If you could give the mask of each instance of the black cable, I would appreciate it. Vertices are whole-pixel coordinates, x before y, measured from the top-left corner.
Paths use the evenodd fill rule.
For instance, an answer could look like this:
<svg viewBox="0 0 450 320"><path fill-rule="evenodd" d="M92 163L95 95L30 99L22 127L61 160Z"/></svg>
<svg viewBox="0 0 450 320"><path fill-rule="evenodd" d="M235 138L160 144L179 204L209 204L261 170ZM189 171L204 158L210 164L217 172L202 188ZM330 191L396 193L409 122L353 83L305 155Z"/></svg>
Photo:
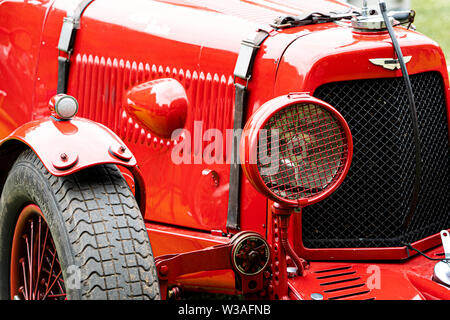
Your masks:
<svg viewBox="0 0 450 320"><path fill-rule="evenodd" d="M418 253L424 257L430 260L435 261L442 261L448 263L450 263L450 259L444 258L445 259L436 258L432 258L427 255L421 251L415 248L409 243L403 243L401 244L405 246L409 249L414 251Z"/></svg>
<svg viewBox="0 0 450 320"><path fill-rule="evenodd" d="M414 187L411 201L410 212L405 219L404 224L404 228L406 229L410 223L418 202L422 170L421 163L421 147L417 112L417 108L411 83L402 52L399 44L396 38L394 30L389 20L387 12L386 4L384 0L379 1L380 10L393 44L402 72L407 91L410 107L410 111L413 124L413 128L415 147L416 164L415 171L416 171Z"/></svg>

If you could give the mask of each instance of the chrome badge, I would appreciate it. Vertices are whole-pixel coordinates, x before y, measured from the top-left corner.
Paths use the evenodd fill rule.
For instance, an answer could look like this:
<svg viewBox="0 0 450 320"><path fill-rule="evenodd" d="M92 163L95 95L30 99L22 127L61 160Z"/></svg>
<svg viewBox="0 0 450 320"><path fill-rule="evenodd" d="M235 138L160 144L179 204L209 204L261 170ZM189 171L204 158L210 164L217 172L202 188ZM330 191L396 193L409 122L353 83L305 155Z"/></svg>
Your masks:
<svg viewBox="0 0 450 320"><path fill-rule="evenodd" d="M401 68L400 63L398 59L386 58L379 58L375 59L369 59L370 62L378 66L382 66L386 69L391 70L399 69ZM404 59L405 64L411 61L412 57L413 56L405 56Z"/></svg>

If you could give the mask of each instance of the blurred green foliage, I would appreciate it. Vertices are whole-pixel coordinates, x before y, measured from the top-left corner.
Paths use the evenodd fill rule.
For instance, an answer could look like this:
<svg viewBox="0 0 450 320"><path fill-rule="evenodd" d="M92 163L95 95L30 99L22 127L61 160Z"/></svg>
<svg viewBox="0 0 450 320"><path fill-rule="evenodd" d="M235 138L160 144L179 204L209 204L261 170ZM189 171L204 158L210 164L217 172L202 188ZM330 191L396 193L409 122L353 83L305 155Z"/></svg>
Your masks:
<svg viewBox="0 0 450 320"><path fill-rule="evenodd" d="M416 19L414 24L417 28L417 31L426 35L439 43L446 56L447 64L450 64L450 0L412 0L411 6L416 12Z"/></svg>

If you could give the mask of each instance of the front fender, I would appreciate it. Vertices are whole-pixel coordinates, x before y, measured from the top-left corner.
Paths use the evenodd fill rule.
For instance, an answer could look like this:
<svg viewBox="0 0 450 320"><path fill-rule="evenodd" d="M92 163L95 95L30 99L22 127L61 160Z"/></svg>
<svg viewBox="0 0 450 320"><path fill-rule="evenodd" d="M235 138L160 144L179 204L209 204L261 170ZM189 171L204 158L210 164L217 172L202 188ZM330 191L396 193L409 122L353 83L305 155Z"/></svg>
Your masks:
<svg viewBox="0 0 450 320"><path fill-rule="evenodd" d="M29 122L21 126L0 142L1 172L10 171L5 166L12 165L19 150L27 146L34 151L48 171L55 176L66 176L86 168L102 164L113 164L125 167L134 175L136 186L136 196L142 211L145 207L145 190L141 173L137 167L137 162L134 156L116 134L105 126L90 120L82 118L76 118L62 121L51 117Z"/></svg>

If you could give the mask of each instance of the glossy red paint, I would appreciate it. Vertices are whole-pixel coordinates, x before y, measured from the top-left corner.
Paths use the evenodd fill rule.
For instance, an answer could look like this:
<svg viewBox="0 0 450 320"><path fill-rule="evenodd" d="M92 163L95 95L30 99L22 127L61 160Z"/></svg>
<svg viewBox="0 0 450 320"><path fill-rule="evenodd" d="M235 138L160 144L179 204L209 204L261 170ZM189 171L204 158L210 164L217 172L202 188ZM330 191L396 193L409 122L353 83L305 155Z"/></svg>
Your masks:
<svg viewBox="0 0 450 320"><path fill-rule="evenodd" d="M69 120L59 120L55 118L46 118L26 123L15 130L8 136L0 142L0 150L4 152L25 147L31 148L35 152L49 172L56 176L69 175L86 168L101 164L114 164L128 168L132 175L137 199L141 208L145 208L145 183L140 170L136 166L136 160L131 152L117 135L105 126L86 119L76 118ZM4 165L11 165L14 159L8 159Z"/></svg>
<svg viewBox="0 0 450 320"><path fill-rule="evenodd" d="M278 64L277 69L277 76L274 94L279 95L286 94L293 91L309 92L312 94L320 85L333 82L348 80L348 74L352 73L351 80L364 79L402 77L401 70L390 71L371 64L368 59L384 56L388 57L392 55L392 45L388 32L383 32L374 34L353 32L349 24L340 23L326 26L316 26L307 36L299 37L288 46ZM414 57L407 65L409 74L415 74L423 72L436 71L442 75L447 93L447 108L448 122L450 127L450 111L449 76L445 59L442 50L436 42L413 31L402 28L396 28L396 34L404 55ZM307 46L309 54L305 55L298 54Z"/></svg>
<svg viewBox="0 0 450 320"><path fill-rule="evenodd" d="M251 262L251 260L246 262L256 268L249 273L245 273L244 269L238 269L246 265L241 262L237 262L236 257L240 255L246 250L252 250L253 254L258 255L259 250L250 244L257 240L264 243L264 247L268 249L268 245L265 241L258 233L243 231L234 236L228 243L189 252L159 256L155 260L157 270L163 299L166 299L166 295L169 284L174 284L179 277L195 273L211 271L228 270L232 269L236 271L236 282L240 284L238 289L244 294L259 293L263 288L264 277L263 272L270 258L270 255L264 256L264 261L256 259ZM264 265L258 268L258 262L264 262ZM245 242L246 249L240 246ZM262 259L264 254L261 254Z"/></svg>
<svg viewBox="0 0 450 320"><path fill-rule="evenodd" d="M44 0L32 3L32 5L21 1L2 1L0 8L0 15L2 19L0 30L0 46L2 50L0 57L2 62L0 65L0 83L2 83L0 90L0 117L2 120L0 127L0 139L4 138L19 126L31 120L34 114L33 110L36 81L36 70L38 66L39 56L41 44L41 37L42 27L53 2L53 0ZM47 105L50 95L44 105Z"/></svg>
<svg viewBox="0 0 450 320"><path fill-rule="evenodd" d="M128 91L127 100L126 111L145 127L157 136L168 139L172 138L172 133L177 129L184 128L186 121L189 102L184 88L177 80L170 78L164 78L143 83L132 88Z"/></svg>
<svg viewBox="0 0 450 320"><path fill-rule="evenodd" d="M231 250L231 243L215 246L196 251L177 254L173 254L160 256L155 259L162 295L162 299L167 299L166 295L169 284L175 283L176 279L183 275L199 272L222 270L227 269L231 269L231 260L229 254Z"/></svg>
<svg viewBox="0 0 450 320"><path fill-rule="evenodd" d="M275 31L267 25L280 14L297 14L309 11L346 11L348 7L336 1L229 0L225 7L222 1L160 0L96 0L89 5L82 18L73 53L68 93L76 97L80 104L79 116L101 123L106 127L95 126L87 120L77 119L64 123L49 119L48 100L56 94L57 74L57 45L63 18L79 2L77 0L1 1L0 16L5 18L0 28L0 139L6 138L3 147L18 140L35 148L49 171L56 175L71 173L95 163L111 162L135 169L138 162L143 175L135 175L136 181L147 185L138 192L146 203L142 206L155 256L200 250L213 245L229 243L229 237L215 235L229 232L225 226L228 197L229 164L200 164L176 165L170 160L174 142L149 130L126 110L127 92L137 85L163 78L173 78L182 85L189 101L184 128L193 131L195 121L202 121L201 135L208 129L217 128L224 133L232 127L234 95L233 72L241 40L258 28L266 28L270 34L257 53L252 80L249 84L247 119L266 102L291 92L307 92L311 94L322 84L342 80L401 76L400 71L388 71L368 63L368 58L393 56L392 44L386 33L368 34L354 33L347 23L331 23ZM433 265L420 256L401 261L377 263L388 281L382 288L366 297L396 298L446 297L445 292L429 280ZM397 28L398 37L405 54L415 57L407 66L410 73L437 71L443 76L447 97L447 112L450 126L450 93L447 69L443 53L436 43L417 33ZM332 250L304 248L301 242L300 214L292 215L289 234L293 247L300 256L312 260L395 260L409 258L405 248L347 249ZM272 245L272 229L271 203L244 178L242 183L241 206L241 230L253 230L266 235ZM173 281L187 288L215 292L236 293L233 271L199 272ZM290 297L306 299L319 288L313 272L345 265L341 263L312 261L306 277L295 277L287 282ZM419 249L426 250L441 243L435 235L414 244ZM136 157L116 158L113 154L120 154L121 140ZM369 264L351 262L351 266L361 274L367 270ZM216 171L219 185L212 184L210 176L201 174L206 170ZM65 169L61 153L76 161ZM199 144L199 152L203 151L207 144ZM91 147L98 142L102 147Z"/></svg>
<svg viewBox="0 0 450 320"><path fill-rule="evenodd" d="M294 299L311 300L311 294L320 293L325 300L373 299L380 300L407 300L450 299L450 289L431 280L436 261L431 261L421 256L417 256L406 261L400 262L362 262L358 263L350 262L311 262L305 276L288 280L290 297ZM440 247L426 252L429 256L435 258L443 251Z"/></svg>
<svg viewBox="0 0 450 320"><path fill-rule="evenodd" d="M209 231L213 229L227 231L225 226L228 195L228 164L176 166L170 160L171 141L153 135L127 116L122 117L124 93L136 84L155 79L173 77L185 86L190 104L185 128L192 132L194 121L203 121L201 134L211 128L217 128L223 132L232 127L233 83L232 74L241 39L254 30L261 19L272 20L279 13L257 6L233 0L237 15L244 14L249 20L239 19L217 3L204 2L205 6L216 11L213 15L199 7L186 7L182 1L170 2L132 1L123 9L122 2L96 0L88 8L83 16L75 44L74 63L69 81L69 93L80 99L80 115L105 124L119 134L135 154L149 186L149 197L146 212L152 212L146 218L153 221ZM65 11L63 2L56 1L46 20L43 33L45 43L41 49L41 55L48 57L39 64L38 77L45 83L57 83L54 78L55 66L51 61L58 54L53 50L59 37L53 30L59 30ZM241 203L243 228L263 232L264 214L255 215L254 212L265 212L266 200L245 180L241 189L246 195ZM284 46L298 36L280 34L279 45L270 50L260 50L271 57L261 78L270 81L260 90L253 90L250 100L256 99L259 105L274 97L267 88L274 79L275 69L274 59L279 59ZM36 91L37 109L40 109L47 97L54 94L54 86L50 85ZM201 174L204 169L214 170L219 174L221 183L216 189L211 189L209 179L204 179ZM160 20L167 10L173 10L180 17L172 21ZM142 43L153 43L160 50L142 50ZM209 28L201 28L191 21L201 21ZM108 12L115 19L105 18L104 12ZM203 144L199 151L203 151L207 144ZM255 78L259 71L255 65ZM333 5L334 9L346 7ZM225 33L222 25L228 26ZM148 149L157 151L148 153Z"/></svg>
<svg viewBox="0 0 450 320"><path fill-rule="evenodd" d="M171 254L204 250L204 248L220 245L229 244L230 238L225 236L219 236L196 230L192 230L180 228L174 228L170 226L146 222L146 224L151 244L156 243L159 245L153 247L153 252L155 257ZM235 279L234 272L230 269L227 270L213 271L207 271L197 272L177 278L173 284L180 285L188 290L201 291L206 291L215 293L238 294L234 283ZM176 242L176 246L172 245Z"/></svg>
<svg viewBox="0 0 450 320"><path fill-rule="evenodd" d="M259 108L249 119L244 128L241 140L240 149L241 162L244 173L254 187L260 192L272 200L291 207L302 207L313 204L327 197L336 190L345 178L350 167L353 151L353 147L352 136L348 124L339 112L330 105L316 98L314 98L306 94L290 93L290 94L272 99ZM295 200L284 198L276 194L266 185L261 176L256 157L258 156L258 143L261 131L272 117L284 109L297 104L315 105L329 113L339 124L345 138L345 154L342 159L342 164L337 170L336 176L333 179L322 192L309 196L305 196Z"/></svg>
<svg viewBox="0 0 450 320"><path fill-rule="evenodd" d="M284 278L278 273L275 281L269 285L267 292L271 298L282 298L281 293L285 290L287 298L297 300L311 300L311 293L321 293L325 299L337 299L341 300L358 299L396 300L425 299L450 299L450 290L432 281L433 270L436 262L410 252L410 258L403 261L392 259L386 259L392 261L370 261L366 262L363 253L359 262L351 261L347 262L337 261L310 261L307 266L302 277ZM226 237L215 236L199 231L176 229L161 225L147 224L152 243L166 243L156 249L155 256L164 255L171 250L170 242L177 242L177 252L200 251L207 247L229 244L230 239ZM197 272L173 280L171 285L179 285L190 290L230 294L236 294L233 284L234 276L230 269L217 272ZM433 258L442 257L442 247L436 244L434 249L425 251L427 255ZM280 271L284 266L291 265L289 261L278 260L277 266ZM269 235L268 240L272 247L281 246ZM380 259L383 259L382 251L379 251ZM275 256L271 258L276 259L277 251L274 251ZM416 248L421 249L415 243ZM282 289L284 283L286 289ZM294 212L293 218L297 217Z"/></svg>
<svg viewBox="0 0 450 320"><path fill-rule="evenodd" d="M0 142L0 148L5 147L12 141L17 140L23 143L32 149L38 156L48 171L55 176L59 176L68 175L88 167L100 164L110 163L131 168L136 165L136 160L126 148L123 152L130 154L130 159L126 161L113 155L110 150L120 149L124 144L112 131L105 127L97 124L89 120L78 118L68 121L60 121L53 119L43 119L30 122L18 128L6 138ZM70 163L65 167L63 163Z"/></svg>
<svg viewBox="0 0 450 320"><path fill-rule="evenodd" d="M401 77L401 71L390 71L371 64L369 59L376 57L389 57L392 53L392 45L388 33L365 34L353 32L348 24L343 23L325 26L319 26L312 32L295 40L288 46L278 64L274 94L279 95L286 94L294 90L313 94L320 85L333 82L344 81L351 73L351 79L363 79ZM449 79L445 60L442 51L435 42L415 32L401 28L396 28L397 39L401 44L404 55L415 57L406 65L410 74L432 71L437 71L442 75L446 89L449 85ZM381 259L404 259L408 257L404 247L399 248L317 249L304 248L301 239L301 219L295 219L293 230L295 230L295 244L297 252L306 258L317 260L326 259L343 260L362 259L366 260ZM421 249L429 248L440 243L438 234L414 243ZM447 118L450 127L450 97L447 90ZM308 47L308 55L300 54L304 47Z"/></svg>
<svg viewBox="0 0 450 320"><path fill-rule="evenodd" d="M371 248L344 248L310 249L305 247L302 242L301 221L301 214L298 214L293 217L292 228L292 232L295 249L303 258L310 260L333 260L337 261L342 260L354 260L356 259L361 261L374 260L405 260L417 253L409 252L406 247ZM438 233L413 243L412 244L414 248L423 251L436 246L442 245L439 232Z"/></svg>
<svg viewBox="0 0 450 320"><path fill-rule="evenodd" d="M300 37L289 45L279 62L275 87L275 95L286 94L294 90L313 93L318 86L327 83L348 80L348 74L352 73L352 79L364 79L402 77L401 71L390 71L370 63L369 59L380 57L388 57L392 55L392 45L388 33L364 34L353 32L349 24L342 23L323 26L317 26L314 31L304 37ZM444 81L448 86L448 76L445 59L439 46L433 41L415 32L401 28L396 28L396 33L404 55L414 57L407 65L408 73L413 74L430 71L437 71L442 74ZM299 55L305 47L308 47L308 55Z"/></svg>
<svg viewBox="0 0 450 320"><path fill-rule="evenodd" d="M290 228L289 232L290 240L299 256L310 261L350 261L354 260L363 261L397 261L406 260L418 253L409 251L406 247L372 248L343 248L309 249L304 246L302 240L301 217L301 209L291 216ZM439 232L438 233L413 243L412 246L421 251L425 251L430 248L434 248L442 245ZM270 230L273 228L272 221L275 218L272 209L274 202L269 200L267 210L268 222L267 229ZM272 236L268 234L268 240Z"/></svg>

